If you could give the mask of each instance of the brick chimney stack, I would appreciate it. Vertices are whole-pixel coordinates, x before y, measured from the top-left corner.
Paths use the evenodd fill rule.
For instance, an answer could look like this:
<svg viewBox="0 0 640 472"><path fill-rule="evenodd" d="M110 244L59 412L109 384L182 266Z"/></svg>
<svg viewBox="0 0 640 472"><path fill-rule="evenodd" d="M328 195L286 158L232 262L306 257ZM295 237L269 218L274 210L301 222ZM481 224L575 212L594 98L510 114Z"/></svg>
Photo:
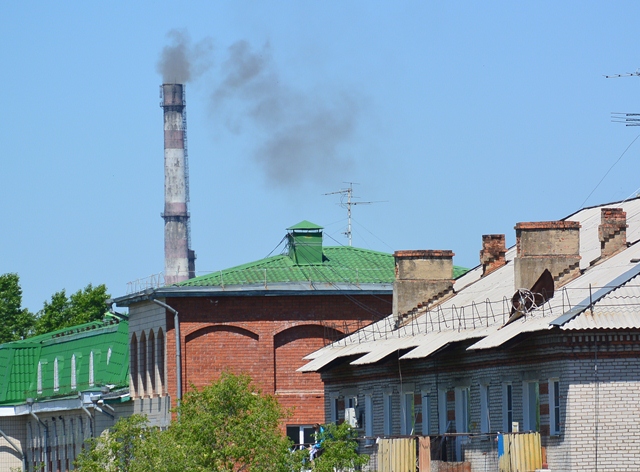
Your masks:
<svg viewBox="0 0 640 472"><path fill-rule="evenodd" d="M598 229L598 234L601 245L601 258L609 257L627 247L626 232L627 225L626 220L626 212L621 208L601 208L601 223Z"/></svg>
<svg viewBox="0 0 640 472"><path fill-rule="evenodd" d="M506 264L505 254L506 254L505 234L490 234L482 236L482 249L480 252L480 261L482 265L483 271L482 275L485 276Z"/></svg>
<svg viewBox="0 0 640 472"><path fill-rule="evenodd" d="M580 223L575 221L552 221L548 222L522 222L516 224L517 256L514 261L515 279L515 289L530 289L544 271L548 269L553 277L556 286L566 283L580 273Z"/></svg>
<svg viewBox="0 0 640 472"><path fill-rule="evenodd" d="M410 311L419 306L423 306L453 289L453 252L449 250L405 250L394 252L396 277L394 282L393 295L393 311L397 322L401 321Z"/></svg>

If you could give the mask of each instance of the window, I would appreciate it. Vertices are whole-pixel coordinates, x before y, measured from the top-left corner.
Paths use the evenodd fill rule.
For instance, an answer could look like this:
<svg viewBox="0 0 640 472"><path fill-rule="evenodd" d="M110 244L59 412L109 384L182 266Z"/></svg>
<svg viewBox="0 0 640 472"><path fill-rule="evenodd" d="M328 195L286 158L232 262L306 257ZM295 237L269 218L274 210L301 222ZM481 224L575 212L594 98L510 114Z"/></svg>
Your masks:
<svg viewBox="0 0 640 472"><path fill-rule="evenodd" d="M54 372L53 387L53 391L58 393L59 389L59 364L57 356L54 360Z"/></svg>
<svg viewBox="0 0 640 472"><path fill-rule="evenodd" d="M71 358L71 389L74 390L77 388L76 366L76 356L74 353Z"/></svg>
<svg viewBox="0 0 640 472"><path fill-rule="evenodd" d="M456 429L456 433L470 432L470 413L469 409L470 399L470 387L457 387L455 390L455 407Z"/></svg>
<svg viewBox="0 0 640 472"><path fill-rule="evenodd" d="M549 381L549 401L550 423L550 433L553 435L559 435L561 431L560 430L560 398L559 379L553 379Z"/></svg>
<svg viewBox="0 0 640 472"><path fill-rule="evenodd" d="M332 423L337 423L339 418L338 415L339 415L339 411L338 398L337 394L332 394L330 397L330 409L331 407L330 416L331 414L330 419Z"/></svg>
<svg viewBox="0 0 640 472"><path fill-rule="evenodd" d="M370 394L365 395L365 411L364 422L365 436L369 437L373 437L373 402L371 393Z"/></svg>
<svg viewBox="0 0 640 472"><path fill-rule="evenodd" d="M489 399L489 385L484 384L480 384L479 388L480 398L480 433L489 433L490 431Z"/></svg>
<svg viewBox="0 0 640 472"><path fill-rule="evenodd" d="M448 411L447 404L447 390L443 388L438 389L438 403L439 433L443 434L447 433L448 428L448 424L447 411Z"/></svg>
<svg viewBox="0 0 640 472"><path fill-rule="evenodd" d="M37 393L42 395L43 391L42 368L42 361L38 361L37 372Z"/></svg>
<svg viewBox="0 0 640 472"><path fill-rule="evenodd" d="M89 363L89 386L93 387L95 385L94 368L94 352L92 351L90 352Z"/></svg>
<svg viewBox="0 0 640 472"><path fill-rule="evenodd" d="M430 427L430 416L431 418L430 409L430 398L427 393L423 392L422 395L421 407L422 411L422 434L427 435L431 434Z"/></svg>
<svg viewBox="0 0 640 472"><path fill-rule="evenodd" d="M536 381L523 382L523 427L524 431L540 431L540 419L539 396L539 383Z"/></svg>
<svg viewBox="0 0 640 472"><path fill-rule="evenodd" d="M513 414L513 388L511 383L504 383L503 386L503 428L505 432L512 432Z"/></svg>
<svg viewBox="0 0 640 472"><path fill-rule="evenodd" d="M392 398L393 398L391 393L385 393L383 397L384 415L384 434L388 436L392 434L392 419L393 421L392 412Z"/></svg>
<svg viewBox="0 0 640 472"><path fill-rule="evenodd" d="M356 408L358 403L357 401L357 397L353 396L350 396L345 399L345 422L352 426L352 427L357 428L358 426L357 410Z"/></svg>
<svg viewBox="0 0 640 472"><path fill-rule="evenodd" d="M291 439L295 447L301 449L305 447L314 443L315 441L314 435L315 431L312 425L286 425L286 432L287 436Z"/></svg>
<svg viewBox="0 0 640 472"><path fill-rule="evenodd" d="M401 434L406 435L410 435L414 433L414 392L403 392L401 397L402 401L401 406L401 413L402 417L401 426Z"/></svg>

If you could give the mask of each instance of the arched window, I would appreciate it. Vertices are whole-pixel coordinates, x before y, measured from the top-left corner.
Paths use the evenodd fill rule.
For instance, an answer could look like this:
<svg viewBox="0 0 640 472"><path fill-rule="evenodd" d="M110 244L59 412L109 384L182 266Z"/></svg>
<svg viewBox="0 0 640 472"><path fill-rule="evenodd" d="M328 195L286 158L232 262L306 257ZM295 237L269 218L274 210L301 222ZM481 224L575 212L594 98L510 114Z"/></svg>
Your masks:
<svg viewBox="0 0 640 472"><path fill-rule="evenodd" d="M43 391L42 368L42 361L38 361L37 372L37 393L42 395Z"/></svg>
<svg viewBox="0 0 640 472"><path fill-rule="evenodd" d="M149 334L148 341L147 370L146 368L149 379L149 390L148 392L150 396L153 396L156 391L156 368L155 364L156 360L155 351L155 337L152 329Z"/></svg>
<svg viewBox="0 0 640 472"><path fill-rule="evenodd" d="M94 352L92 351L90 352L89 363L89 386L93 387L95 384L94 362Z"/></svg>
<svg viewBox="0 0 640 472"><path fill-rule="evenodd" d="M144 396L148 392L147 387L147 349L146 336L144 330L140 336L139 357L139 373L141 384L140 396Z"/></svg>
<svg viewBox="0 0 640 472"><path fill-rule="evenodd" d="M53 391L58 393L59 389L59 364L57 356L54 360L54 372L53 387Z"/></svg>
<svg viewBox="0 0 640 472"><path fill-rule="evenodd" d="M130 393L132 397L136 397L138 390L138 367L137 344L137 338L134 332L132 336L130 344Z"/></svg>
<svg viewBox="0 0 640 472"><path fill-rule="evenodd" d="M77 388L76 366L76 356L74 353L71 358L71 389L74 390Z"/></svg>
<svg viewBox="0 0 640 472"><path fill-rule="evenodd" d="M156 354L157 358L156 365L158 373L158 382L157 391L159 395L164 395L165 381L165 340L164 335L162 329L158 329L157 346Z"/></svg>

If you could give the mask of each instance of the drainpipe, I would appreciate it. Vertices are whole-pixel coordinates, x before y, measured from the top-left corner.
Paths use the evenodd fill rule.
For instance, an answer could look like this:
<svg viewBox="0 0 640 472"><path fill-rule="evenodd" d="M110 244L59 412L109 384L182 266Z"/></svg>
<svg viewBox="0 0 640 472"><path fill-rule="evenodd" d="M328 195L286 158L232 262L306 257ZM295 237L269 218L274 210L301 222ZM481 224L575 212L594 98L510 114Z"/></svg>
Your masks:
<svg viewBox="0 0 640 472"><path fill-rule="evenodd" d="M181 357L181 345L180 328L178 311L171 307L165 303L155 299L151 299L151 301L165 308L174 314L174 325L176 349L176 367L177 389L176 397L178 408L178 420L180 416L179 406L181 402L182 394L182 380Z"/></svg>
<svg viewBox="0 0 640 472"><path fill-rule="evenodd" d="M43 426L44 430L45 437L44 450L44 472L49 472L49 459L48 454L49 440L49 436L48 425L39 419L33 411L32 406L34 401L32 398L28 398L26 401L29 407L29 413L39 424Z"/></svg>
<svg viewBox="0 0 640 472"><path fill-rule="evenodd" d="M8 436L1 430L0 429L0 434L10 445L19 455L23 464L22 467L23 472L27 471L26 458L24 454Z"/></svg>

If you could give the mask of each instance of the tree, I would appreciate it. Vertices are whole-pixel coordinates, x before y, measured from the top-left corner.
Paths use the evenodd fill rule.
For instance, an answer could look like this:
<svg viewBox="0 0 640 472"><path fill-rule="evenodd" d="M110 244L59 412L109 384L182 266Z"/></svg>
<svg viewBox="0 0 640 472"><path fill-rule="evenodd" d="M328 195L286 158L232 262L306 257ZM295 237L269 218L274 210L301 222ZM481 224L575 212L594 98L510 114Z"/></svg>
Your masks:
<svg viewBox="0 0 640 472"><path fill-rule="evenodd" d="M323 425L315 441L321 445L318 455L314 460L310 460L309 451L305 449L296 451L292 457L291 470L300 471L328 472L360 470L369 460L369 456L365 454L358 454L357 431L347 423L342 423L338 425L332 424Z"/></svg>
<svg viewBox="0 0 640 472"><path fill-rule="evenodd" d="M92 472L100 470L117 470L125 472L156 472L201 471L228 472L232 471L263 472L283 472L289 470L289 441L280 428L280 421L286 413L273 396L263 395L252 383L248 376L224 372L219 380L200 390L194 389L187 393L176 411L178 418L164 431L153 429L137 431L128 423L114 428L116 432L97 439L77 462L79 470ZM133 432L127 436L117 435L122 431ZM131 444L129 448L123 448L123 444Z"/></svg>
<svg viewBox="0 0 640 472"><path fill-rule="evenodd" d="M26 309L21 308L22 300L22 291L19 282L18 274L11 273L0 275L0 344L21 339L27 337L33 332L34 324L34 316Z"/></svg>
<svg viewBox="0 0 640 472"><path fill-rule="evenodd" d="M36 334L42 334L67 327L85 323L102 319L107 311L106 300L110 298L105 285L103 284L94 287L89 283L85 288L76 292L68 298L64 289L52 295L50 302L45 302L43 308L38 314L35 325L35 330Z"/></svg>

